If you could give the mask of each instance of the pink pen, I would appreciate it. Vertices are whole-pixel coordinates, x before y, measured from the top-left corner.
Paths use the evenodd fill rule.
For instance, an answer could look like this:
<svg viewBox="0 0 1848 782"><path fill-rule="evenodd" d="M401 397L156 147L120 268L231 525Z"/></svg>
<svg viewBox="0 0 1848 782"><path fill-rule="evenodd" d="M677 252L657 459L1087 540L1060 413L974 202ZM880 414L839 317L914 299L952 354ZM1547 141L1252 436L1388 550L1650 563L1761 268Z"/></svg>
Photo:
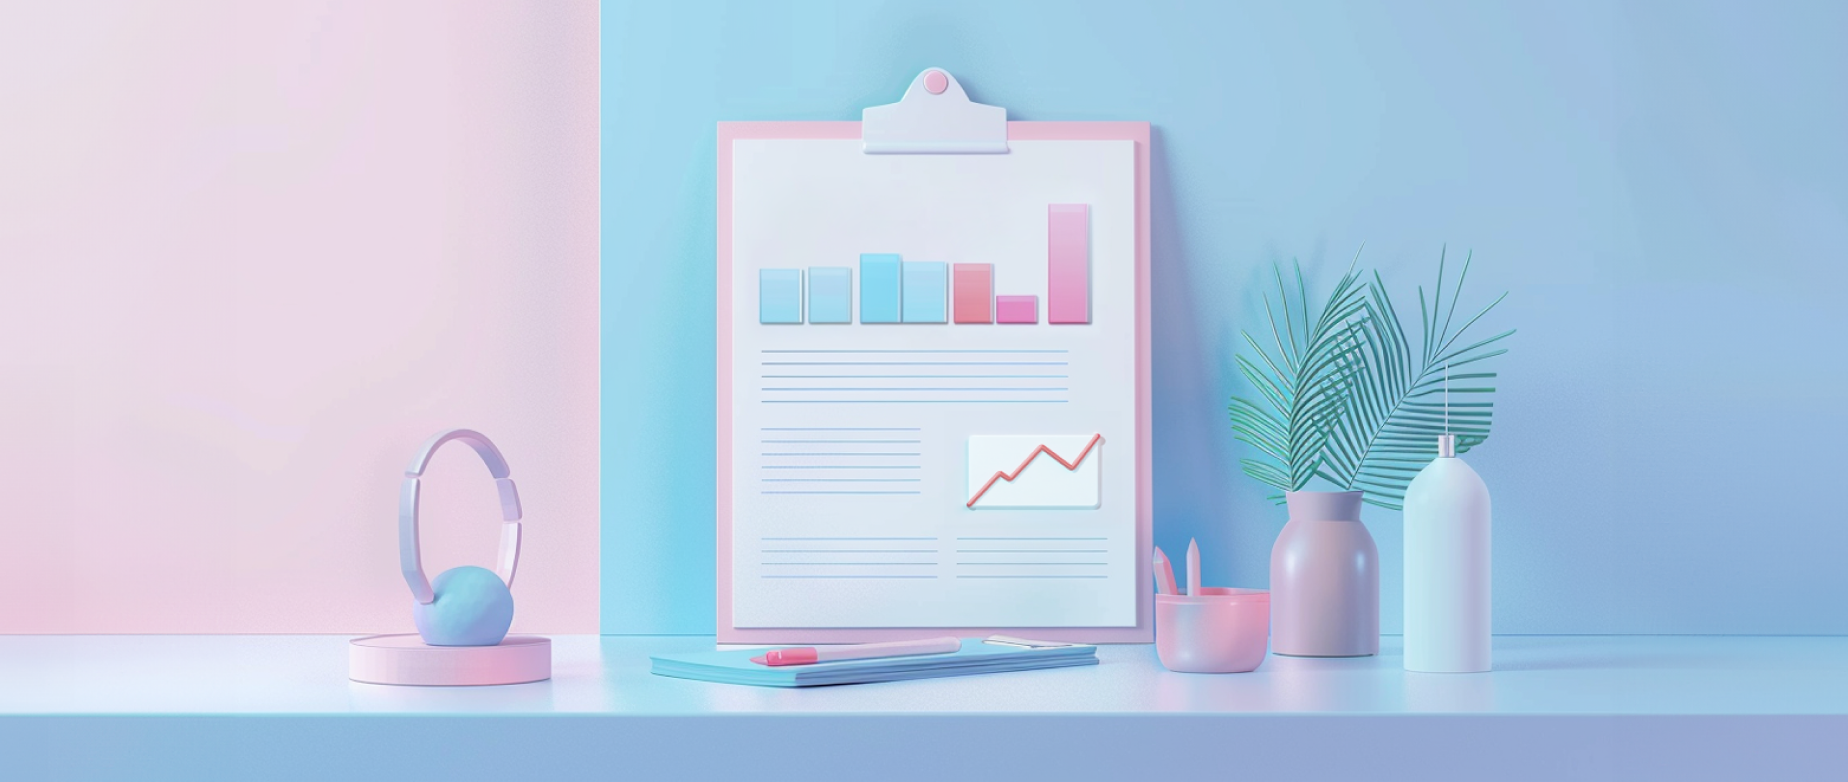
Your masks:
<svg viewBox="0 0 1848 782"><path fill-rule="evenodd" d="M1171 562L1159 547L1154 547L1153 566L1157 593L1173 595L1178 593L1178 587Z"/></svg>
<svg viewBox="0 0 1848 782"><path fill-rule="evenodd" d="M833 647L795 647L771 650L760 656L751 658L752 662L768 666L803 665L834 661L951 653L961 649L961 641L953 636L929 639L865 644Z"/></svg>

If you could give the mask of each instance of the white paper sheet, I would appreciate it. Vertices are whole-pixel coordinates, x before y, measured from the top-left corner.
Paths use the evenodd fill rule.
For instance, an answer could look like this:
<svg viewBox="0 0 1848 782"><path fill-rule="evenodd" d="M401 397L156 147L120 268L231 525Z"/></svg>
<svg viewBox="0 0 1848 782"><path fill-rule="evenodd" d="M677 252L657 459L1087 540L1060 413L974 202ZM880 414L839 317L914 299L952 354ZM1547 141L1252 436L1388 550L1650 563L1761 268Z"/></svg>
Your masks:
<svg viewBox="0 0 1848 782"><path fill-rule="evenodd" d="M857 140L738 140L733 149L732 381L733 625L740 628L1023 627L1122 627L1136 624L1135 426L1135 190L1133 141L1013 141L1006 155L864 155ZM1037 324L760 324L759 270L819 266L851 267L854 313L859 313L862 253L894 253L909 261L993 264L993 294L1039 296ZM1047 323L1048 206L1086 203L1090 211L1091 323ZM972 468L1019 473L1016 481L1001 480L972 508ZM1070 462L1098 435L1102 438L1072 470L1034 447L1041 444Z"/></svg>

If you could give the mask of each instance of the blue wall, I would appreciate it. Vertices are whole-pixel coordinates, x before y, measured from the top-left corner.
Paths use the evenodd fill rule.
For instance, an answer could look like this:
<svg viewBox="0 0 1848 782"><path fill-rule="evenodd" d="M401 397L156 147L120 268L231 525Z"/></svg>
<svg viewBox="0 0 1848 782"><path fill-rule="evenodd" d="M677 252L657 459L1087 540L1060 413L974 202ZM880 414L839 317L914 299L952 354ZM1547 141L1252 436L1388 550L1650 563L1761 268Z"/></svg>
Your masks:
<svg viewBox="0 0 1848 782"><path fill-rule="evenodd" d="M1324 287L1361 246L1406 303L1433 274L1439 247L1475 251L1471 299L1512 291L1495 324L1520 328L1504 361L1495 437L1468 458L1495 491L1495 627L1503 633L1848 633L1848 515L1842 511L1844 414L1848 199L1848 3L1205 3L1125 2L709 3L682 1L604 5L604 198L603 625L605 633L708 633L714 629L714 123L721 120L848 120L865 106L892 101L924 66L950 69L979 101L1003 105L1020 120L1150 120L1154 126L1156 542L1174 553L1198 536L1211 583L1262 587L1282 513L1241 473L1223 407L1242 386L1230 360L1239 329L1260 326L1252 308L1271 260L1299 258ZM1384 562L1384 631L1399 630L1399 517L1368 509Z"/></svg>

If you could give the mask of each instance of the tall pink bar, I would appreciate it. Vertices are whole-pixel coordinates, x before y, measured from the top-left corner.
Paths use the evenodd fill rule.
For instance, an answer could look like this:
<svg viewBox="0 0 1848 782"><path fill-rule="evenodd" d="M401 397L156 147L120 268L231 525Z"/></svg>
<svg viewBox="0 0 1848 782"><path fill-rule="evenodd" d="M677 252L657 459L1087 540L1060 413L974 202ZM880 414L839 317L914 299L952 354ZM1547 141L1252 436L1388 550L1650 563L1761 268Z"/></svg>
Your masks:
<svg viewBox="0 0 1848 782"><path fill-rule="evenodd" d="M985 324L993 322L992 300L993 264L967 264L959 263L952 266L953 307L953 322L961 324Z"/></svg>
<svg viewBox="0 0 1848 782"><path fill-rule="evenodd" d="M1085 324L1090 322L1089 249L1088 204L1051 204L1049 210L1048 323Z"/></svg>
<svg viewBox="0 0 1848 782"><path fill-rule="evenodd" d="M1038 312L1038 297L1033 295L1019 296L995 296L995 308L996 322L1004 324L1036 324Z"/></svg>

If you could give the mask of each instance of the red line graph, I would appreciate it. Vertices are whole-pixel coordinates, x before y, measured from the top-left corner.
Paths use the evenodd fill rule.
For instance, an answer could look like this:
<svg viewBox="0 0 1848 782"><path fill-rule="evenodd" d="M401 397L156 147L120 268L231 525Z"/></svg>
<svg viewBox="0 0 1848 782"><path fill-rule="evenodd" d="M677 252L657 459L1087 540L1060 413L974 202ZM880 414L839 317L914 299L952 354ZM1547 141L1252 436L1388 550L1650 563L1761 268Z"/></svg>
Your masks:
<svg viewBox="0 0 1848 782"><path fill-rule="evenodd" d="M972 508L997 481L1002 480L1012 482L1042 453L1046 454L1070 471L1075 471L1103 437L1099 432L1089 442L1075 460L1069 462L1042 443L1010 474L1004 471L997 471L967 503L966 507Z"/></svg>

